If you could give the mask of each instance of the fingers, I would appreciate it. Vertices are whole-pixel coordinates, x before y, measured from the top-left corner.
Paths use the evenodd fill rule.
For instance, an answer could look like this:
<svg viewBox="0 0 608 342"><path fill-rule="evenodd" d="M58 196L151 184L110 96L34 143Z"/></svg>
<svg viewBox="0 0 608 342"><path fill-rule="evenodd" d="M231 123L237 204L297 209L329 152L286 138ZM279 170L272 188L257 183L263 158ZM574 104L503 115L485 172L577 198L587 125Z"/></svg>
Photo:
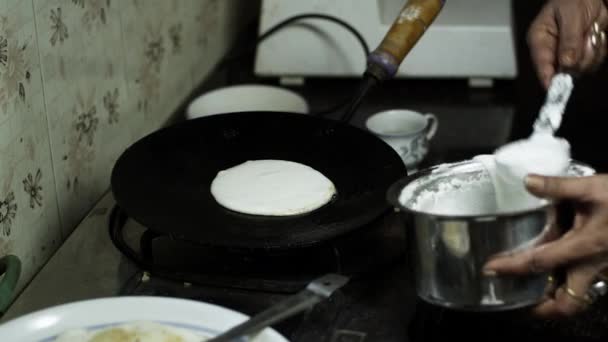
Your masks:
<svg viewBox="0 0 608 342"><path fill-rule="evenodd" d="M555 292L555 296L549 299L535 308L534 312L539 316L550 318L573 316L585 310L591 303L590 298L586 296L586 292L595 278L597 271L594 265L584 265L575 267L569 272L566 283Z"/></svg>
<svg viewBox="0 0 608 342"><path fill-rule="evenodd" d="M591 39L588 39L583 55L580 65L580 69L587 72L591 72L596 71L605 59L606 55L606 38L605 34L598 36L596 45L593 45Z"/></svg>
<svg viewBox="0 0 608 342"><path fill-rule="evenodd" d="M484 268L484 273L489 275L500 274L518 274L541 273L565 265L592 257L605 253L608 247L603 236L598 237L596 233L590 233L584 234L573 234L563 238L526 251L509 256L499 256L488 261Z"/></svg>
<svg viewBox="0 0 608 342"><path fill-rule="evenodd" d="M606 57L608 53L607 37L605 32L608 27L608 8L602 5L600 13L597 19L597 25L595 35L596 33L599 37L595 51L596 51L596 59L591 67L596 69L602 64ZM589 43L593 43L591 39Z"/></svg>
<svg viewBox="0 0 608 342"><path fill-rule="evenodd" d="M551 79L555 72L556 59L555 58L557 52L558 30L554 17L552 8L547 5L541 12L530 28L528 35L528 41L531 51L531 57L537 71L538 76L545 88L548 88Z"/></svg>
<svg viewBox="0 0 608 342"><path fill-rule="evenodd" d="M584 47L584 39L589 25L583 20L583 16L575 14L579 5L574 2L568 2L571 7L562 6L555 11L555 18L559 29L558 50L558 62L561 67L567 69L573 69L577 67L581 57L581 53Z"/></svg>
<svg viewBox="0 0 608 342"><path fill-rule="evenodd" d="M527 189L533 194L539 197L557 199L567 199L585 201L595 198L599 191L606 191L606 180L601 176L579 177L546 177L535 175L529 175L525 180Z"/></svg>
<svg viewBox="0 0 608 342"><path fill-rule="evenodd" d="M547 89L549 88L552 79L556 72L555 66L555 53L557 45L556 44L555 38L550 39L546 38L546 43L538 46L540 47L536 50L533 50L532 54L532 58L535 65L537 69L537 73L542 85ZM540 40L545 39L545 38L536 38ZM538 35L542 35L545 33L541 33Z"/></svg>
<svg viewBox="0 0 608 342"><path fill-rule="evenodd" d="M585 33L587 30L580 15L571 15L575 12L566 13L570 11L562 7L555 12L557 25L560 29L557 52L558 60L559 65L563 68L571 69L576 67L580 59L581 51L583 51ZM572 2L575 6L579 5Z"/></svg>
<svg viewBox="0 0 608 342"><path fill-rule="evenodd" d="M527 186L530 192L538 196L559 199L574 199L580 205L574 220L574 227L558 240L544 243L540 246L507 256L499 255L489 261L484 269L487 274L506 273L522 274L543 272L567 264L598 255L606 255L608 251L608 240L606 236L606 224L608 217L608 177L604 175L586 177L546 177L532 176L527 178Z"/></svg>
<svg viewBox="0 0 608 342"><path fill-rule="evenodd" d="M596 71L605 59L607 52L606 35L604 31L608 23L608 12L604 6L596 21L588 31L584 49L580 64L580 69L584 71Z"/></svg>
<svg viewBox="0 0 608 342"><path fill-rule="evenodd" d="M548 89L551 79L558 70L562 70L576 73L596 70L606 57L607 51L605 40L598 32L595 38L591 35L594 22L598 24L598 29L602 31L608 26L608 11L605 6L598 3L592 3L582 4L576 1L554 1L547 4L537 17L531 26L528 35L528 42L531 49L531 56L542 84Z"/></svg>

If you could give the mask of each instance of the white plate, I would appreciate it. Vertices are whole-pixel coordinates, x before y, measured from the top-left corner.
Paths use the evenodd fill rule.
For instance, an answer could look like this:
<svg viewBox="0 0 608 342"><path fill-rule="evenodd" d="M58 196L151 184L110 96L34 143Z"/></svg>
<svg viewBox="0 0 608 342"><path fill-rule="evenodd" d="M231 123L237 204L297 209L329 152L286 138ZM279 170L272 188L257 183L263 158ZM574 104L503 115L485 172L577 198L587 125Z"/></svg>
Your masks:
<svg viewBox="0 0 608 342"><path fill-rule="evenodd" d="M205 336L213 336L219 332L224 331L247 319L246 315L218 306L197 301L164 297L129 296L105 298L83 301L52 307L25 315L0 325L0 340L8 342L52 341L58 335L70 330L79 329L92 329L139 321L151 321L187 329ZM288 342L285 338L272 329L268 328L250 342Z"/></svg>
<svg viewBox="0 0 608 342"><path fill-rule="evenodd" d="M264 85L249 84L225 87L211 91L200 96L190 103L187 109L187 118L191 119L206 116L234 112L273 111L307 114L309 110L308 104L303 97L296 93L287 89L279 87Z"/></svg>

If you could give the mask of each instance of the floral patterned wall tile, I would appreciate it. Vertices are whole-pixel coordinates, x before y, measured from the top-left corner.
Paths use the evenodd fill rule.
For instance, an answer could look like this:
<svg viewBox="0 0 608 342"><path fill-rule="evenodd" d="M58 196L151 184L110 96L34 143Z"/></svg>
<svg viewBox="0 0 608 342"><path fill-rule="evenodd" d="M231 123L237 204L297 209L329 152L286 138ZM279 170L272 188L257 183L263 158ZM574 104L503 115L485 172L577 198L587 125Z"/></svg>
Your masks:
<svg viewBox="0 0 608 342"><path fill-rule="evenodd" d="M129 0L122 3L121 19L123 30L123 41L126 58L126 76L129 96L133 99L135 107L134 114L140 116L142 120L142 124L137 133L140 137L158 128L162 118L166 118L170 114L167 110L169 102L173 102L163 90L164 77L168 70L181 68L180 64L171 64L172 56L179 55L183 47L181 37L184 27L174 19L179 19L175 14L181 3L163 0ZM190 88L193 84L188 80L185 88Z"/></svg>
<svg viewBox="0 0 608 342"><path fill-rule="evenodd" d="M18 288L23 287L46 261L61 243L61 233L45 109L37 39L32 5L31 1L12 1L2 0L0 4L0 166L0 247L0 256L10 253L15 254L22 260L23 269Z"/></svg>
<svg viewBox="0 0 608 342"><path fill-rule="evenodd" d="M20 288L28 281L108 189L113 164L124 149L141 136L159 128L195 86L208 74L230 45L247 14L255 15L255 11L247 10L256 1L224 0L0 0L0 166L0 255L15 253L22 259L24 266Z"/></svg>
<svg viewBox="0 0 608 342"><path fill-rule="evenodd" d="M169 57L170 61L169 65L181 65L181 68L167 68L163 76L163 88L166 93L171 94L170 98L184 99L182 94L188 94L190 89L184 92L180 88L185 84L192 84L194 88L206 77L225 52L234 37L227 36L225 41L221 41L220 27L227 16L222 11L226 4L235 1L229 0L220 1L216 0L207 0L203 1L193 0L182 1L174 0L180 3L176 18L180 19L180 26L186 27L186 30L182 30L178 40L181 42L178 53L172 53ZM178 25L173 23L172 27Z"/></svg>
<svg viewBox="0 0 608 342"><path fill-rule="evenodd" d="M194 20L191 24L195 29L191 31L193 35L193 50L190 62L190 73L194 84L199 84L225 55L240 31L244 29L251 21L258 12L259 1L253 0L244 1L236 0L216 0L198 1L194 0L191 11L194 15Z"/></svg>
<svg viewBox="0 0 608 342"><path fill-rule="evenodd" d="M164 111L171 114L182 102L196 84L194 84L189 67L196 55L194 36L198 29L193 20L196 14L195 10L207 1L187 0L174 0L169 3L169 10L172 15L168 18L165 30L168 39L166 59L166 66L162 71L161 80L161 91L164 95ZM168 117L161 112L156 115L156 121L162 125Z"/></svg>
<svg viewBox="0 0 608 342"><path fill-rule="evenodd" d="M80 26L80 22L76 5L67 0L33 0L36 16L36 23L39 40L40 59L45 87L45 98L50 101L54 100L64 92L66 87L73 88L77 87L83 70L81 53L85 48L82 37L77 34Z"/></svg>
<svg viewBox="0 0 608 342"><path fill-rule="evenodd" d="M228 22L221 19L228 15L227 9L233 6L234 1L210 0L203 2L195 2L193 12L195 13L192 25L197 28L194 32L194 39L193 43L194 51L194 57L190 64L192 81L197 84L202 81L202 78L215 66L215 61L219 61L225 51L224 45L230 44L229 38L231 32L225 30L226 26L230 26Z"/></svg>
<svg viewBox="0 0 608 342"><path fill-rule="evenodd" d="M141 136L158 128L189 93L197 85L205 78L220 59L234 40L238 31L247 21L242 18L251 18L256 12L251 9L256 1L224 0L132 0L123 2L121 15L126 56L126 70L129 95L136 101L136 110L143 118ZM236 21L235 15L242 19Z"/></svg>
<svg viewBox="0 0 608 342"><path fill-rule="evenodd" d="M118 156L133 140L133 128L141 125L141 118L133 113L126 91L120 12L120 8L111 1L105 0L34 0L40 45L45 94L58 196L64 236L70 232L99 198L108 189L111 167Z"/></svg>

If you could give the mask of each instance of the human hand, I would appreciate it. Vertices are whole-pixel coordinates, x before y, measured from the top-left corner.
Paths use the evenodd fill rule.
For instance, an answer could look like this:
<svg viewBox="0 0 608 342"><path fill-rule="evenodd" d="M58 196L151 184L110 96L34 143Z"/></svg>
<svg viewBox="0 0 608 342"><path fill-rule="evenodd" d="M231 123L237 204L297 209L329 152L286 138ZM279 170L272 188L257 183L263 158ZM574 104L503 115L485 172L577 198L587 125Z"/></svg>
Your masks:
<svg viewBox="0 0 608 342"><path fill-rule="evenodd" d="M599 279L608 280L601 272L608 267L608 174L576 178L568 178L529 176L526 181L527 189L536 196L557 200L570 200L574 202L576 211L573 227L559 239L544 244L530 250L509 256L503 256L490 260L483 269L490 274L524 274L549 272L559 267L566 267L567 275L564 286L557 289L553 297L548 298L534 309L537 315L547 317L560 317L576 315L587 308L600 293L589 289Z"/></svg>
<svg viewBox="0 0 608 342"><path fill-rule="evenodd" d="M533 62L543 85L548 88L551 79L557 71L567 71L575 73L582 73L595 70L604 60L607 51L605 29L608 25L608 9L606 5L607 0L550 0L541 11L532 24L528 33L528 38Z"/></svg>

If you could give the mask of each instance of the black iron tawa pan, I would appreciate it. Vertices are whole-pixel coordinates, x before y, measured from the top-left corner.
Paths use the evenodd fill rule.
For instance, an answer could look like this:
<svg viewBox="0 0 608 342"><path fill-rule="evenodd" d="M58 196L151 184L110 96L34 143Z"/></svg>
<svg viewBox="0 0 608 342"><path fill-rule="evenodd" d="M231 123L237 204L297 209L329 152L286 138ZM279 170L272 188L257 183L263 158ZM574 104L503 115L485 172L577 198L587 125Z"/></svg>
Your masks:
<svg viewBox="0 0 608 342"><path fill-rule="evenodd" d="M111 180L112 190L118 205L134 220L156 232L198 243L222 247L264 249L281 249L310 246L333 238L367 224L390 208L385 199L385 193L391 184L407 173L398 154L379 138L368 132L345 123L301 114L276 112L243 112L210 116L182 122L155 132L136 142L121 155L114 167ZM284 217L271 217L240 214L224 208L215 201L210 191L210 184L219 171L247 161L259 159L274 159L289 160L307 165L319 171L333 181L337 189L337 196L332 202L317 210L303 215Z"/></svg>

